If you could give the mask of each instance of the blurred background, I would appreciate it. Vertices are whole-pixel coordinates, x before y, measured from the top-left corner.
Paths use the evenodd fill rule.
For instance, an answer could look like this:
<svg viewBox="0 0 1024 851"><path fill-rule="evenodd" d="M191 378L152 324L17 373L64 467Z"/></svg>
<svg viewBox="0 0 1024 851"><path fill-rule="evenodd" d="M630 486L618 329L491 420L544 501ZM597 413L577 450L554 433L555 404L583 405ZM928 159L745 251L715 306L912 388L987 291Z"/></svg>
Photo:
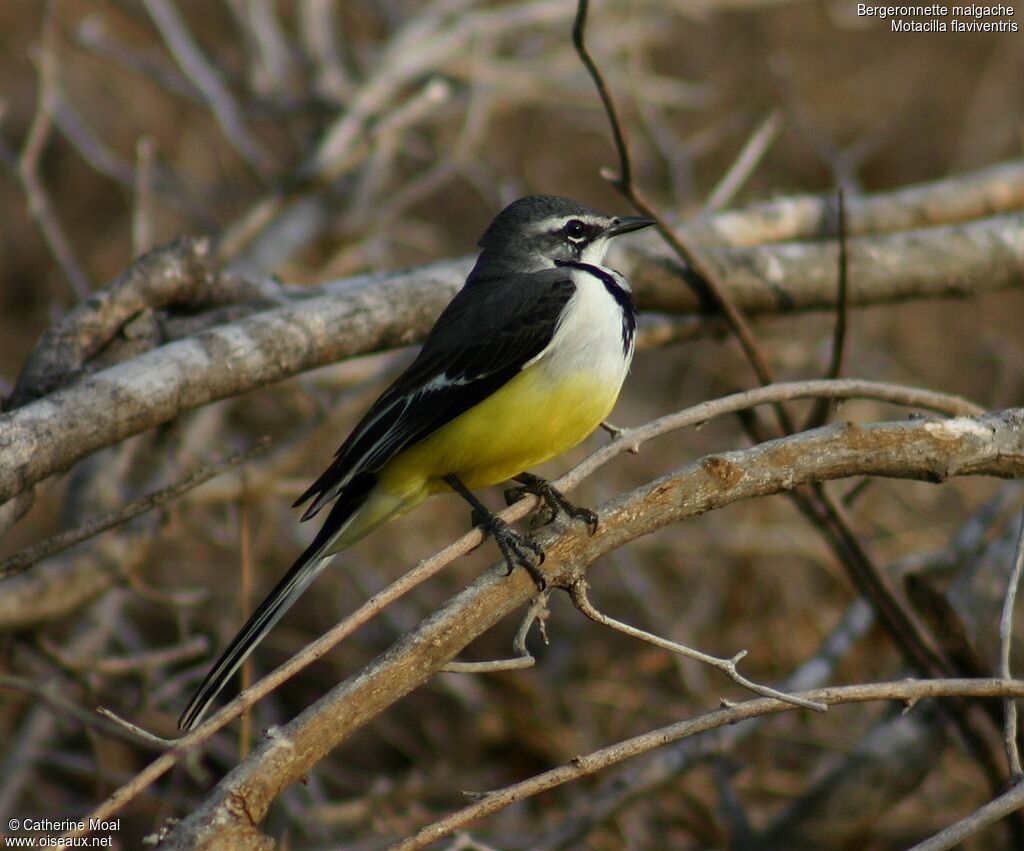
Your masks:
<svg viewBox="0 0 1024 851"><path fill-rule="evenodd" d="M567 194L609 210L632 212L598 171L616 163L604 112L568 38L575 6L568 0L414 2L410 0L4 0L0 48L0 391L8 394L28 353L48 326L146 250L183 234L217 235L230 269L304 285L468 254L490 217L514 197L534 192ZM595 0L588 41L624 111L640 186L679 220L791 193L880 192L1020 158L1024 149L1024 34L891 33L888 21L857 17L853 2ZM165 736L214 653L310 538L289 504L326 464L352 424L415 350L403 350L332 366L205 408L88 460L42 489L31 512L0 541L0 557L270 434L275 448L244 474L223 477L76 556L93 558L107 577L72 610L40 615L0 634L0 668L9 681L42 683L83 708L103 704ZM746 696L715 673L593 626L555 594L548 645L531 671L470 677L442 674L376 720L276 805L267 827L294 848L373 847L461 804L461 790L500 787L595 748ZM594 601L617 617L720 656L750 648L744 671L760 681L780 681L813 654L856 598L825 542L783 496L729 507L643 538L593 567ZM552 792L493 817L473 833L498 847L723 848L737 827L723 803L736 798L753 827L766 827L890 711L866 704L812 718L798 712L774 719L715 759L699 761L559 846L540 841L599 790L600 777ZM852 313L846 374L960 393L991 409L1019 404L1024 396L1024 297L1019 289L968 300L918 302ZM0 692L0 815L78 817L145 765L152 754L86 728L15 686ZM303 599L255 654L256 674L278 665L369 595L468 528L468 512L456 498L439 498L353 548ZM1003 487L992 481L954 480L943 485L877 480L847 506L858 537L881 566L947 551L953 534ZM752 383L751 373L734 341L712 335L639 353L613 422L630 426ZM904 848L978 806L990 795L981 773L955 744L931 749L935 762L865 824L815 840L806 847ZM485 544L256 707L251 735L294 714L392 642L497 557ZM655 442L601 470L573 498L593 506L706 453L749 445L738 423L724 421ZM122 813L121 847L130 848L168 817L187 814L245 747L236 729L222 732L200 762L178 768ZM779 379L819 377L828 365L834 316L760 319L755 328ZM885 635L867 629L844 655L832 682L875 681L904 675L901 659ZM720 181L754 136L764 153L743 184L723 191ZM517 624L507 622L468 650L468 659L505 655ZM840 416L868 420L906 416L878 403L850 403ZM1013 529L1013 495L995 512L982 543ZM607 438L600 435L542 473L562 472ZM997 847L995 832L963 847ZM243 561L255 573L244 601Z"/></svg>

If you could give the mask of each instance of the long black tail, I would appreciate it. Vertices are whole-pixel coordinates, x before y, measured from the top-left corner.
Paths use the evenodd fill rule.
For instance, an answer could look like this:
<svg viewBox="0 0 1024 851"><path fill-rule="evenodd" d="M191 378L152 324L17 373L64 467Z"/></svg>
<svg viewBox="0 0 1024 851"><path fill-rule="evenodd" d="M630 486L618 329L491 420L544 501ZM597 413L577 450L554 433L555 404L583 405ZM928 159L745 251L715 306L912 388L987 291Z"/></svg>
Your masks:
<svg viewBox="0 0 1024 851"><path fill-rule="evenodd" d="M188 731L198 725L214 700L243 662L334 556L326 551L352 516L365 501L366 489L339 499L332 508L323 526L309 547L302 553L279 582L261 603L231 642L196 690L178 721L179 730Z"/></svg>

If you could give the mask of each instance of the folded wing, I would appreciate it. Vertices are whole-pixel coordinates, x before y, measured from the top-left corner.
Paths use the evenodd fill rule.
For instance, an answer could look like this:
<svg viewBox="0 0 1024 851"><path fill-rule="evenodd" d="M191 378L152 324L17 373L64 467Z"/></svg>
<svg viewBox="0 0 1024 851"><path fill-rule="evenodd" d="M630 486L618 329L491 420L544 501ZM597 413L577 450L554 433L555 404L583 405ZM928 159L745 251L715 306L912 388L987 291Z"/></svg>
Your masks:
<svg viewBox="0 0 1024 851"><path fill-rule="evenodd" d="M356 480L363 488L368 474L372 475L404 449L415 444L496 392L549 344L564 308L576 289L565 269L553 269L540 272L469 281L443 312L419 356L370 409L338 451L332 464L295 503L296 507L312 499L301 519L309 519Z"/></svg>

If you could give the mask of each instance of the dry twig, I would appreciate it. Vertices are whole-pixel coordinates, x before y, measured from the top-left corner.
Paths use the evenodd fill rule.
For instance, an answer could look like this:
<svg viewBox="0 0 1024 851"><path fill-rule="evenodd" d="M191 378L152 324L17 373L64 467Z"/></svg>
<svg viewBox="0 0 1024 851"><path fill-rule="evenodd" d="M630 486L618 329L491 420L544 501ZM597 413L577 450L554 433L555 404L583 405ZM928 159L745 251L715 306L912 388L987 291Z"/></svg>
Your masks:
<svg viewBox="0 0 1024 851"><path fill-rule="evenodd" d="M700 662L720 670L736 683L754 693L791 703L796 706L818 712L827 711L825 706L750 680L739 673L737 665L749 651L741 650L729 659L715 657L679 643L667 640L608 616L594 607L587 594L587 581L580 578L569 583L568 590L574 604L586 617L609 628L658 647Z"/></svg>
<svg viewBox="0 0 1024 851"><path fill-rule="evenodd" d="M26 548L0 562L0 579L18 574L40 561L50 557L109 529L113 528L155 508L175 500L196 487L225 472L251 460L265 451L269 445L269 439L265 437L258 440L250 447L197 470L178 482L133 500L116 510L92 517L75 528L66 530L38 544Z"/></svg>
<svg viewBox="0 0 1024 851"><path fill-rule="evenodd" d="M1010 665L1010 652L1013 635L1013 623L1016 597L1022 573L1024 573L1024 515L1022 515L1013 564L1009 579L999 627L1000 646L999 661L999 673L1001 677L1009 677ZM1024 778L1018 741L1018 714L1016 701L1007 699L1004 703L1004 738L1011 782L1020 783Z"/></svg>
<svg viewBox="0 0 1024 851"><path fill-rule="evenodd" d="M742 499L786 490L808 481L860 474L933 478L962 474L1024 475L1024 444L1021 439L1024 411L1018 410L976 418L860 426L836 425L748 449L708 457L623 496L601 508L599 529L593 537L574 527L541 538L548 556L543 568L550 584L561 584L600 555L667 523ZM205 830L212 818L224 826L224 836L251 832L251 821L244 827L229 816L230 802L244 800L249 817L259 820L279 791L309 770L310 765L395 700L422 682L471 640L533 595L533 582L523 573L506 576L503 565L494 567L361 672L350 678L260 745L174 833L174 842L189 844L194 830ZM203 741L252 699L239 697L178 743L91 815L107 818L170 767L184 750ZM264 693L283 679L284 667L252 687L250 694ZM331 632L308 648L321 655Z"/></svg>
<svg viewBox="0 0 1024 851"><path fill-rule="evenodd" d="M442 820L422 828L409 838L390 846L389 851L418 851L471 823L514 803L605 769L609 766L678 740L756 717L795 709L791 702L770 698L759 698L725 708L708 712L698 717L643 734L571 760L569 764L555 768L508 787L482 794L476 802ZM855 702L890 700L912 703L925 698L1013 696L1024 694L1024 685L1018 681L988 680L906 680L897 682L816 689L795 695L799 698L832 706ZM953 845L918 845L911 851L939 851ZM1010 803L1001 801L996 818L1005 814ZM1019 793L1014 797L1017 807L1024 799L1024 793Z"/></svg>

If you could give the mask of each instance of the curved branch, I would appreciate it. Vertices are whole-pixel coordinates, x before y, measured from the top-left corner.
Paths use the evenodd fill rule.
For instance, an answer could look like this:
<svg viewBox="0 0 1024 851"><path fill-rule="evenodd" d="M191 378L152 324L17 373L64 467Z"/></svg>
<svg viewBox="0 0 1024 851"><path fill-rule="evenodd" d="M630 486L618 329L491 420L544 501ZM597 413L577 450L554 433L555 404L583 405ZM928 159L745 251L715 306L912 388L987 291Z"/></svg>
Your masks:
<svg viewBox="0 0 1024 851"><path fill-rule="evenodd" d="M851 379L783 383L753 389L697 404L636 427L620 431L616 439L602 446L555 483L560 489L567 492L610 460L668 433L764 404L806 398L830 399L837 403L847 399L864 398L954 416L979 415L985 410L961 397L897 385ZM117 563L117 555L127 546L133 564L152 540L148 533L142 543L131 533L103 541L79 554L70 563L48 562L37 566L29 573L4 580L4 593L0 597L0 630L25 628L69 616L80 604L104 591L122 575L110 565ZM377 611L480 544L483 539L478 530L473 530L432 557L424 560L385 590L374 596L375 606L365 605L315 643L324 652L375 615ZM535 498L528 495L500 514L509 523L525 516L535 507ZM276 683L236 706L236 715L275 687ZM282 680L304 667L299 663ZM251 691L258 692L256 687L239 695L239 701Z"/></svg>
<svg viewBox="0 0 1024 851"><path fill-rule="evenodd" d="M4 407L8 409L16 408L65 384L111 341L131 320L147 309L154 310L174 305L192 309L221 304L227 299L250 302L254 308L268 306L279 293L279 285L271 281L240 281L218 274L209 263L210 242L207 238L183 237L140 257L108 284L79 303L63 318L44 333L22 368L16 387Z"/></svg>
<svg viewBox="0 0 1024 851"><path fill-rule="evenodd" d="M708 456L603 505L598 530L592 537L576 526L550 528L540 541L548 554L543 569L551 585L563 585L581 574L594 560L636 538L676 521L745 499L787 491L802 484L855 475L871 475L939 481L954 475L1024 476L1024 408L975 417L867 425L839 424L743 450ZM224 831L255 835L251 818L258 823L281 790L301 778L317 761L388 706L421 684L472 640L535 594L535 583L522 571L506 577L503 565L496 565L361 671L345 681L287 725L274 731L259 748L220 783L206 802L175 829L168 847L202 848L225 837ZM105 819L131 798L121 789L92 816ZM177 750L158 759L160 771L146 771L148 783L173 764Z"/></svg>
<svg viewBox="0 0 1024 851"><path fill-rule="evenodd" d="M761 717L795 709L793 704L774 698L759 698L723 708L624 740L586 755L573 758L570 762L510 786L484 794L475 802L445 818L423 828L412 836L389 847L388 851L418 851L471 823L516 802L586 776L663 746L701 733ZM829 706L872 701L899 701L910 706L921 700L948 697L980 698L1002 696L1009 700L1019 696L1024 689L1024 682L1016 680L971 680L948 679L944 680L904 680L897 682L843 686L814 689L793 696L804 700L824 703ZM910 851L939 851L952 845L922 846ZM1004 802L995 815L982 825L1010 811ZM1015 797L1018 807L1023 799L1019 792ZM962 839L971 833L964 832L957 835Z"/></svg>

